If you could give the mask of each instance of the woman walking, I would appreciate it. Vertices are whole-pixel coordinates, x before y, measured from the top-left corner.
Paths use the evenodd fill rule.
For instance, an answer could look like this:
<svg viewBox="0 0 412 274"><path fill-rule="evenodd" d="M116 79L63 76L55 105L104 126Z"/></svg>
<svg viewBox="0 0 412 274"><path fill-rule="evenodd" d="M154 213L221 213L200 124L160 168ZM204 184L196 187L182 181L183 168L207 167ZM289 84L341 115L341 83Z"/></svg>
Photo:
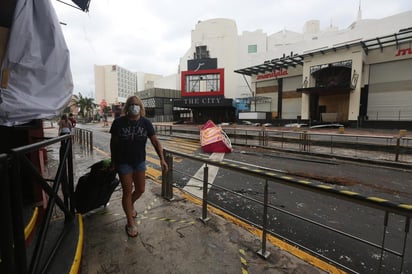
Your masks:
<svg viewBox="0 0 412 274"><path fill-rule="evenodd" d="M58 132L59 136L61 135L70 134L73 127L73 126L71 122L67 116L66 114L63 114L58 124L59 125L59 129Z"/></svg>
<svg viewBox="0 0 412 274"><path fill-rule="evenodd" d="M137 217L137 212L134 208L134 202L145 192L146 148L147 138L149 138L159 157L162 171L166 172L168 167L164 157L162 147L156 135L151 121L145 118L145 110L142 101L136 96L130 96L127 100L123 108L124 115L119 117L113 121L110 131L111 135L110 145L112 165L117 170L122 187L122 205L127 219L127 223L125 227L127 235L135 238L138 234L136 223L134 219Z"/></svg>

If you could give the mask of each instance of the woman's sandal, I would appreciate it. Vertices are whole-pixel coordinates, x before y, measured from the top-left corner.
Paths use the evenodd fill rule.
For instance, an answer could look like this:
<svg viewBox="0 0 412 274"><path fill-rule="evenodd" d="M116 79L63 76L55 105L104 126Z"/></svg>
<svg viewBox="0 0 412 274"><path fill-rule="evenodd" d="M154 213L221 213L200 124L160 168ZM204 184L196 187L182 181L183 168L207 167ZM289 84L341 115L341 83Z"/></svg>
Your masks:
<svg viewBox="0 0 412 274"><path fill-rule="evenodd" d="M126 225L125 228L126 232L129 237L136 237L138 234L137 226L132 226Z"/></svg>

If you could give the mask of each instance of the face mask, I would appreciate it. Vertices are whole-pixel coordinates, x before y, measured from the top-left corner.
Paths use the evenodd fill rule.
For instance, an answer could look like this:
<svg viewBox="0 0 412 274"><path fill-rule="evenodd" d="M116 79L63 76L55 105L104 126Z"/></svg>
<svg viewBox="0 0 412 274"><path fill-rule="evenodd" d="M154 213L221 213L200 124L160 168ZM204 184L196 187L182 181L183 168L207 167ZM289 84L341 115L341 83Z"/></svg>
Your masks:
<svg viewBox="0 0 412 274"><path fill-rule="evenodd" d="M138 105L130 105L128 109L129 110L129 114L134 115L139 115L140 113L140 106Z"/></svg>

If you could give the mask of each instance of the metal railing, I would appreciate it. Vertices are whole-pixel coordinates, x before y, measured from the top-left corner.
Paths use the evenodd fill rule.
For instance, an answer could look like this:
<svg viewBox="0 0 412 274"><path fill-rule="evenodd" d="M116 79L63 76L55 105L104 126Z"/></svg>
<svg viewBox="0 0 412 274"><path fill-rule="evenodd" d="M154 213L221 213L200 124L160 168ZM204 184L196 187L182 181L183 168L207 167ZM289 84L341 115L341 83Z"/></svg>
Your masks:
<svg viewBox="0 0 412 274"><path fill-rule="evenodd" d="M48 254L45 254L45 243L54 210L58 207L64 214L64 220L65 226L71 224L74 219L75 209L72 200L74 189L72 145L72 135L65 135L59 137L12 149L10 154L4 154L0 155L0 167L1 185L0 214L1 219L5 221L1 227L2 232L0 238L1 261L0 266L1 273L43 273L50 263L52 259L56 254L61 243L68 231L63 227L61 233ZM33 183L37 184L48 197L47 201L47 205L36 236L31 243L34 247L31 257L27 251L24 232L22 174L33 178ZM60 159L54 179L44 178L41 172L33 163L30 158L31 153L39 153L42 149L60 142L61 145L59 153ZM62 192L62 197L58 194Z"/></svg>
<svg viewBox="0 0 412 274"><path fill-rule="evenodd" d="M412 162L412 138L398 135L398 136L355 135L351 134L331 133L320 133L304 131L291 132L262 130L267 132L262 142L266 144L266 147L285 149L338 156L342 156L399 162Z"/></svg>
<svg viewBox="0 0 412 274"><path fill-rule="evenodd" d="M392 136L358 135L343 133L324 133L310 132L306 130L298 129L287 131L267 129L265 128L244 128L228 127L223 129L234 145L259 146L269 148L294 151L355 158L381 160L393 162L397 162L412 163L412 138L400 135ZM162 135L195 139L199 140L200 128L190 127L175 127L171 125L155 125L157 134Z"/></svg>
<svg viewBox="0 0 412 274"><path fill-rule="evenodd" d="M76 127L74 127L72 132L74 140L75 141L80 144L86 147L87 149L88 147L90 151L93 151L93 131Z"/></svg>
<svg viewBox="0 0 412 274"><path fill-rule="evenodd" d="M412 110L408 109L404 108L406 109L393 110L387 109L381 109L377 111L368 111L368 115L369 119L379 121L406 121L410 121L412 118Z"/></svg>
<svg viewBox="0 0 412 274"><path fill-rule="evenodd" d="M354 273L362 273L362 270L356 269L350 263L346 265L340 261L301 243L282 235L277 231L277 227L285 226L292 229L289 222L282 224L280 220L276 226L270 226L268 216L286 216L293 222L298 222L308 224L328 233L332 233L333 237L343 237L369 248L378 250L379 262L373 273L386 273L382 268L383 264L389 264L383 259L390 255L400 259L399 265L391 266L391 273L402 273L405 269L405 260L406 248L412 248L411 243L407 241L412 213L412 204L398 204L374 197L366 197L352 191L336 189L329 185L315 183L270 170L236 164L226 161L217 161L203 156L182 153L165 149L164 153L169 167L168 173L162 174L162 197L169 200L173 199L173 187L178 184L175 175L180 174L185 177L192 176L184 171L176 169L173 164L173 156L178 156L204 164L203 173L203 178L193 178L203 182L202 213L201 219L207 222L207 206L211 205L262 230L261 249L257 252L261 256L267 258L269 254L266 247L268 233L311 253L347 271ZM286 209L271 202L269 189L278 189L279 186L285 186L303 191L305 196L310 194L319 195L322 201L333 198L337 205L348 203L348 209L354 209L362 220L368 217L368 209L383 213L382 224L382 234L368 240L369 234L375 234L378 228L376 224L369 227L369 231L344 230L340 227L334 227L326 223L318 221L314 216L309 217L305 214ZM208 164L242 175L243 179L246 175L252 177L256 185L261 185L263 197L257 198L238 193L238 191L221 186L214 183L212 188L217 192L222 192L242 200L243 202L256 205L252 206L247 205L242 208L243 214L251 216L258 215L260 223L254 222L243 216L239 216L225 206L220 205L215 201L211 201L208 189L212 186L208 180ZM395 233L399 238L399 250L394 250L391 242L388 238L390 220L397 225ZM277 201L277 203L292 202L298 202L293 194L285 195L281 197L284 201ZM408 261L409 272L411 270L412 261ZM260 206L261 211L257 212L256 206ZM255 209L247 212L248 207ZM342 246L342 253L347 252ZM377 213L373 220L377 220ZM402 219L399 223L396 218ZM339 249L338 245L333 248ZM364 211L359 209L364 207Z"/></svg>

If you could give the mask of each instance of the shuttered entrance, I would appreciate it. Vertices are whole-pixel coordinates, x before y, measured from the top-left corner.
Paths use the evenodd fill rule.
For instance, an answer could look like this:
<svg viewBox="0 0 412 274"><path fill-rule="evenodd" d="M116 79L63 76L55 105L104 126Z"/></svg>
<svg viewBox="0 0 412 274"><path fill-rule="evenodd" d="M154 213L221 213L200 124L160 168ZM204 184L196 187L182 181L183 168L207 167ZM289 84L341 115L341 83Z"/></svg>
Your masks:
<svg viewBox="0 0 412 274"><path fill-rule="evenodd" d="M412 59L408 59L397 61L370 65L370 79L369 84L368 107L367 113L369 121L370 120L403 121L412 120Z"/></svg>

